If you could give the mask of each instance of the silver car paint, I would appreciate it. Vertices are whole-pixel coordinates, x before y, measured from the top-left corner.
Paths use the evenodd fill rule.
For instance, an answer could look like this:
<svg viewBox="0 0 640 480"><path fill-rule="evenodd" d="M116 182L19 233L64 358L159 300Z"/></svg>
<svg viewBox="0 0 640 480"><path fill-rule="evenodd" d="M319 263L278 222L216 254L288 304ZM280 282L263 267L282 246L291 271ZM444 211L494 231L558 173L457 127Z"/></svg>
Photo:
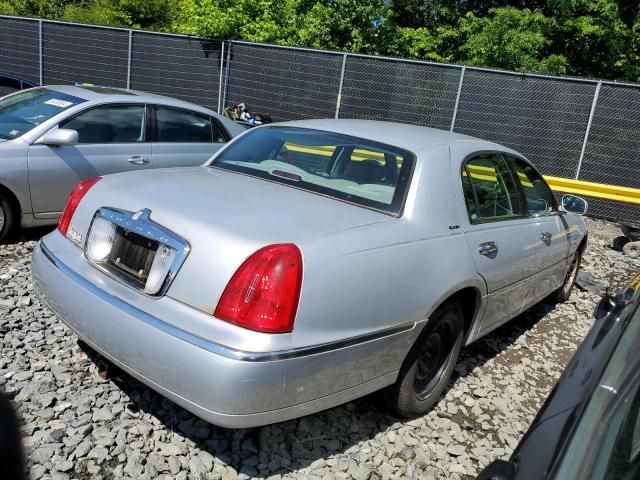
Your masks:
<svg viewBox="0 0 640 480"><path fill-rule="evenodd" d="M49 255L36 248L33 266L34 281L43 298L81 337L128 371L200 416L220 425L242 427L279 421L333 406L393 383L407 351L434 310L447 298L464 288L473 289L478 300L473 324L468 329L467 344L513 317L539 298L538 285L545 285L545 295L560 284L569 264L566 257L552 261L548 269L538 270L538 258L547 254L551 245L572 255L587 231L581 217L560 214L485 224L481 229L469 223L460 182L460 166L467 152L488 150L516 153L490 142L424 128L378 122L326 120L290 123L361 136L413 149L417 160L402 216L394 217L272 182L214 168L177 169L112 175L92 187L72 218L73 229L85 235L94 212L103 205L133 211L149 207L152 219L186 239L193 248L164 298L150 299L100 272L86 261L80 249L56 231L41 240ZM290 334L273 335L250 331L217 319L211 315L229 278L245 258L265 244L292 241L300 246L304 260L303 286L294 329ZM539 245L539 224L548 222L568 227L548 245ZM495 239L501 248L493 263L477 256L477 242ZM264 360L249 362L242 352L251 352ZM293 357L271 361L283 352L295 352Z"/></svg>
<svg viewBox="0 0 640 480"><path fill-rule="evenodd" d="M142 92L130 91L137 95L102 94L74 86L47 86L45 87L87 100L44 122L20 137L0 143L0 186L10 191L16 198L20 206L22 217L21 223L23 227L54 224L72 187L80 180L92 176L132 170L174 166L197 166L207 160L222 144L211 143L206 145L189 143L180 144L142 143L92 145L86 144L68 147L53 147L34 144L37 140L64 120L80 112L97 106L109 104L150 104L180 108L213 116L224 126L231 136L236 136L246 131L243 127L205 108L172 98ZM135 155L149 157L149 165L136 165L127 161ZM156 167L153 162L154 152L158 159ZM180 151L185 155L172 155Z"/></svg>

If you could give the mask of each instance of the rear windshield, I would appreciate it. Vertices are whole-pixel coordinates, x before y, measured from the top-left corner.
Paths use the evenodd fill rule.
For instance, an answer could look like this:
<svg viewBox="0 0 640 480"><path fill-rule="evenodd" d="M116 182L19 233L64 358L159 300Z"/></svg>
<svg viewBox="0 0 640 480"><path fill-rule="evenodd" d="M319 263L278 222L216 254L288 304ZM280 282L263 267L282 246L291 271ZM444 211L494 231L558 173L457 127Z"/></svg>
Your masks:
<svg viewBox="0 0 640 480"><path fill-rule="evenodd" d="M0 99L0 139L13 139L25 134L43 122L68 109L86 100L77 97L45 88L37 88L22 92Z"/></svg>
<svg viewBox="0 0 640 480"><path fill-rule="evenodd" d="M415 157L408 151L360 138L334 133L305 128L271 126L252 130L235 141L214 159L212 166L247 174L296 187L395 215L400 215Z"/></svg>

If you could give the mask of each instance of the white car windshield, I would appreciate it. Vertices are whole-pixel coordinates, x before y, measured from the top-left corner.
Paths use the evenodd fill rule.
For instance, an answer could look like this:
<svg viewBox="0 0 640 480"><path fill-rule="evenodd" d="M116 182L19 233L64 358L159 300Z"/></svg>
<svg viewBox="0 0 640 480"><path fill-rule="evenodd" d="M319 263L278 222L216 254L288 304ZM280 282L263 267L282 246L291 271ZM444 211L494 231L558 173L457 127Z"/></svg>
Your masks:
<svg viewBox="0 0 640 480"><path fill-rule="evenodd" d="M8 140L22 136L43 122L72 107L86 101L81 98L45 88L36 88L17 93L0 99L0 139Z"/></svg>
<svg viewBox="0 0 640 480"><path fill-rule="evenodd" d="M307 128L270 126L256 129L246 134L234 142L214 159L212 166L244 173L293 186L392 214L400 214L415 157L405 150L365 139Z"/></svg>

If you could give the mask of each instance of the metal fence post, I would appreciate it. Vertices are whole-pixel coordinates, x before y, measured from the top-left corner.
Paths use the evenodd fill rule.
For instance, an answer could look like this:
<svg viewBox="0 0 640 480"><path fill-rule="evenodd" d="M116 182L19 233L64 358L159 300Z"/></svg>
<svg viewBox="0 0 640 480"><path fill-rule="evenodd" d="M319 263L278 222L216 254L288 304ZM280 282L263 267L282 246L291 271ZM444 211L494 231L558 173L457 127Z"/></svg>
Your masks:
<svg viewBox="0 0 640 480"><path fill-rule="evenodd" d="M43 20L38 20L39 26L39 85L43 85L44 76L43 67Z"/></svg>
<svg viewBox="0 0 640 480"><path fill-rule="evenodd" d="M450 131L453 132L455 127L455 124L457 116L458 107L462 89L466 68L464 65L461 69L461 72L457 92L451 123L450 127Z"/></svg>
<svg viewBox="0 0 640 480"><path fill-rule="evenodd" d="M586 148L594 114L598 99L602 83L603 82L599 81L596 86L587 125L586 128L581 151L575 177L576 181L579 177L580 171Z"/></svg>
<svg viewBox="0 0 640 480"><path fill-rule="evenodd" d="M225 43L223 40L222 43L220 57L220 63L219 84L218 99L217 114L221 114L222 95L222 91L224 72L224 65Z"/></svg>
<svg viewBox="0 0 640 480"><path fill-rule="evenodd" d="M224 86L222 100L222 109L224 109L227 102L227 93L229 85L229 80L230 58L232 46L232 42L231 39L228 43L225 70Z"/></svg>
<svg viewBox="0 0 640 480"><path fill-rule="evenodd" d="M128 52L127 75L127 89L131 89L131 76L132 54L132 41L133 31L129 29L128 46Z"/></svg>
<svg viewBox="0 0 640 480"><path fill-rule="evenodd" d="M348 54L344 52L343 57L339 86L337 98L335 116L334 118L337 119L339 118L339 113L341 104L341 100L345 71L347 58Z"/></svg>

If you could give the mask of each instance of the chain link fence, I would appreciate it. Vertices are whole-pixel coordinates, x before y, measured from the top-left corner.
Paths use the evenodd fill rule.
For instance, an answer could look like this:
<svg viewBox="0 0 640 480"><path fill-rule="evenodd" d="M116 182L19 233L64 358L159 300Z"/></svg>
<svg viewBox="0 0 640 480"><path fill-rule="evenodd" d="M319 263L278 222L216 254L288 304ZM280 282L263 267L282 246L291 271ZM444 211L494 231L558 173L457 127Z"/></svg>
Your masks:
<svg viewBox="0 0 640 480"><path fill-rule="evenodd" d="M640 85L536 75L411 60L231 41L223 42L178 35L0 16L0 71L45 84L88 82L106 86L125 87L167 95L200 104L221 112L225 106L242 102L252 111L270 114L275 121L311 118L356 118L403 122L459 132L504 144L523 153L547 175L640 189ZM640 205L588 197L592 215L625 220L640 220Z"/></svg>

